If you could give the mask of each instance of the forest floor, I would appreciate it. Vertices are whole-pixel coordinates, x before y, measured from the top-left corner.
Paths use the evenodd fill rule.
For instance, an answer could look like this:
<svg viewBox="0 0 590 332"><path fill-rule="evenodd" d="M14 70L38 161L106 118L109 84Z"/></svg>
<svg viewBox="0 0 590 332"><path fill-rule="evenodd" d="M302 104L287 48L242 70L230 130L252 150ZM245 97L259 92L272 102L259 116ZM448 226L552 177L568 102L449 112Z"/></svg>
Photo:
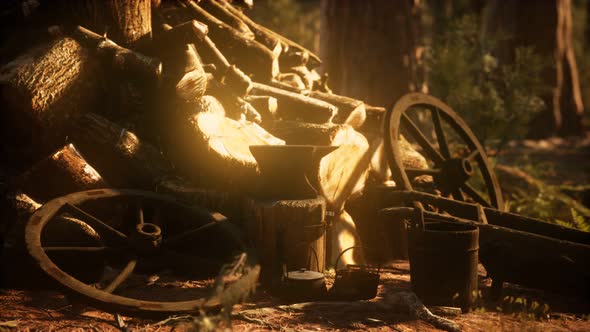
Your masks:
<svg viewBox="0 0 590 332"><path fill-rule="evenodd" d="M505 284L503 297L498 301L493 301L486 295L492 280L486 277L485 270L480 265L479 286L483 296L477 308L469 313L446 318L455 322L465 331L590 331L590 299L582 297L577 298L548 293L537 290L522 288L516 285ZM160 321L123 317L125 328L121 328L114 315L98 310L70 304L65 296L58 292L0 289L0 331L193 331L195 326L180 318ZM288 312L276 310L244 320L244 317L233 317L232 326L235 331L398 331L438 331L432 325L418 320L403 312L345 312L338 305L311 312ZM542 141L523 141L512 144L495 158L499 163L517 167L553 186L578 188L590 185L590 133L586 138L574 140L553 139ZM372 302L384 301L387 296L410 287L409 265L407 261L398 261L393 263L382 273L378 296ZM233 313L260 307L275 307L281 303L261 289L246 303L235 307ZM549 313L538 315L539 310L530 310L533 301L540 307L549 306ZM527 306L507 303L511 296L517 302L526 300ZM583 188L578 200L583 201L587 198Z"/></svg>
<svg viewBox="0 0 590 332"><path fill-rule="evenodd" d="M126 328L121 328L112 314L76 305L72 306L62 294L52 291L1 290L0 295L0 330L40 331L194 331L194 325L182 318L160 321L123 317ZM504 284L504 296L526 299L528 303L536 301L542 305L546 304L551 308L548 314L542 318L532 316L529 310L487 300L485 295L491 281L485 277L485 270L480 266L479 282L484 296L478 307L469 313L445 318L455 322L465 331L590 331L590 304L587 299L566 297L523 288L514 285ZM339 304L310 312L288 312L277 310L253 317L249 314L248 321L238 318L233 318L233 331L263 331L267 330L284 331L439 331L431 325L416 319L403 312L355 312L343 309ZM409 264L404 261L396 261L382 273L378 296L370 302L384 301L386 296L395 292L410 289ZM280 304L277 299L260 290L249 302L235 307L234 313L244 310L262 307L273 308Z"/></svg>

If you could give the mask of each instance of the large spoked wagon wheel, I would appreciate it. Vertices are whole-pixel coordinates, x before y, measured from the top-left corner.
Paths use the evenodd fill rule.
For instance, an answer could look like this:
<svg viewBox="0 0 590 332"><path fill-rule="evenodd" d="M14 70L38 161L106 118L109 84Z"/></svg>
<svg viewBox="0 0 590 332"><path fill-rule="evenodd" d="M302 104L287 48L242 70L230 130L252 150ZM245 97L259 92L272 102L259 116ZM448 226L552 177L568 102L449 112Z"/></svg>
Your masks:
<svg viewBox="0 0 590 332"><path fill-rule="evenodd" d="M27 250L39 267L74 299L80 299L89 305L106 311L147 316L158 316L211 310L222 306L225 290L232 293L231 298L238 298L252 290L258 277L259 268L244 252L244 246L238 232L222 215L199 208L186 206L167 196L143 191L102 189L75 193L52 200L44 205L31 216L24 231ZM62 242L56 245L47 234L48 225L65 216L75 219L91 232L95 232L101 240L81 245L77 242ZM93 277L79 270L87 270L89 266L101 272ZM204 280L194 288L187 287L187 282L197 280ZM163 276L168 279L161 283L155 282Z"/></svg>
<svg viewBox="0 0 590 332"><path fill-rule="evenodd" d="M485 150L464 121L447 105L435 97L419 93L410 93L399 99L392 108L387 110L384 120L385 150L394 180L399 188L406 190L412 190L418 186L415 179L431 176L434 187L445 196L449 196L457 200L468 201L503 210L503 201L499 184L488 160ZM429 167L423 169L404 166L402 162L400 134L416 147L421 154L426 158Z"/></svg>

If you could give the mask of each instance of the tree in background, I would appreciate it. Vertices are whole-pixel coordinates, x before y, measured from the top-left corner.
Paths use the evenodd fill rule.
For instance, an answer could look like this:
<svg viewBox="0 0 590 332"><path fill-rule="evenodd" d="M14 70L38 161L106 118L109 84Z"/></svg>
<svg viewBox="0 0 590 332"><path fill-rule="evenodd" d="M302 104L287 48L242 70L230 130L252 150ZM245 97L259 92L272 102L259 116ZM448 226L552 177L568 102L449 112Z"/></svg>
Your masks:
<svg viewBox="0 0 590 332"><path fill-rule="evenodd" d="M531 46L542 56L552 59L553 64L543 71L543 81L553 88L542 96L548 108L531 123L530 136L538 138L559 134L563 136L580 134L583 130L582 126L583 106L578 69L574 52L573 33L572 0L549 0L530 2L515 0L487 0L484 18L484 38L491 33L502 31L512 37L496 47L499 58L504 61L508 61L515 56L514 50L523 46Z"/></svg>
<svg viewBox="0 0 590 332"><path fill-rule="evenodd" d="M407 92L421 89L422 80L418 68L422 49L417 44L420 27L419 20L420 0L377 0L369 1L347 0L321 0L321 47L320 56L324 62L324 70L329 76L330 87L337 93L365 100L367 103L382 106L388 105Z"/></svg>

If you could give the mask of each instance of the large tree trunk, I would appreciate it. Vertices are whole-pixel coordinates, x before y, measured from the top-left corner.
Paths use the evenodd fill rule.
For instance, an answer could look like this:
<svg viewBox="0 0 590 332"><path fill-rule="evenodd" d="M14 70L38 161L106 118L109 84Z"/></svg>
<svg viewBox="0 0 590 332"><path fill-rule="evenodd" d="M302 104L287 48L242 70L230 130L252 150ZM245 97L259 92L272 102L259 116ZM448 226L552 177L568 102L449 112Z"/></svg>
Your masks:
<svg viewBox="0 0 590 332"><path fill-rule="evenodd" d="M543 79L552 89L542 96L548 108L531 122L530 136L534 138L546 137L556 134L565 135L576 135L582 132L582 116L584 108L582 100L577 66L572 43L572 25L571 0L553 0L539 1L534 4L518 0L506 1L490 0L486 6L484 18L484 37L500 31L510 34L514 38L500 44L496 51L502 61L509 62L514 56L514 49L519 46L533 46L536 52L547 59L553 59L553 64L543 73Z"/></svg>
<svg viewBox="0 0 590 332"><path fill-rule="evenodd" d="M321 45L321 56L324 60L324 70L330 77L330 84L334 91L340 94L364 100L371 104L384 106L391 103L405 93L416 89L417 79L415 68L415 30L413 26L414 21L411 14L414 1L410 0L391 1L387 0L364 1L350 0L322 0Z"/></svg>

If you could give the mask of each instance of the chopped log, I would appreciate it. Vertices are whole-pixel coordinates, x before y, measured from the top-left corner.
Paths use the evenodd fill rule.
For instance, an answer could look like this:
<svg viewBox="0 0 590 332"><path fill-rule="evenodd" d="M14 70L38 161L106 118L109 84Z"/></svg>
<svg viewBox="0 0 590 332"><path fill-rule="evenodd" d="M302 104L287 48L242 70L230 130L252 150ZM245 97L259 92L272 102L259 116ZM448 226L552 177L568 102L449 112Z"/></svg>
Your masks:
<svg viewBox="0 0 590 332"><path fill-rule="evenodd" d="M306 67L304 66L296 66L298 67L293 67L288 70L288 72L296 73L296 74L300 76L304 84L306 90L311 90L316 83L317 82L321 80L321 77L315 70L311 71Z"/></svg>
<svg viewBox="0 0 590 332"><path fill-rule="evenodd" d="M291 271L303 268L316 271L323 271L325 267L325 224L324 220L326 209L324 198L319 197L314 199L300 200L274 200L266 201L250 199L245 202L244 212L246 216L249 238L255 245L261 255L260 260L263 272L261 276L263 282L276 283L283 275L283 265L286 265L286 270ZM313 250L317 254L318 262L316 262Z"/></svg>
<svg viewBox="0 0 590 332"><path fill-rule="evenodd" d="M370 150L366 138L348 125L324 124L315 124L291 121L277 121L270 131L278 137L285 140L287 144L331 145L340 147L326 156L322 159L318 170L314 170L316 174L309 180L326 199L328 208L333 211L339 212L343 207L345 202L351 195L359 193L364 187L365 181L369 168L369 162L365 156Z"/></svg>
<svg viewBox="0 0 590 332"><path fill-rule="evenodd" d="M275 77L279 74L278 58L281 51L280 44L273 49L269 49L260 43L241 34L228 25L220 21L208 13L192 1L188 1L186 5L196 19L203 21L209 28L209 35L221 51L230 61L248 73L253 75L259 80L264 81L268 81Z"/></svg>
<svg viewBox="0 0 590 332"><path fill-rule="evenodd" d="M338 108L338 112L333 121L334 123L341 124L347 124L356 129L360 128L366 120L366 111L364 102L349 97L328 93L316 91L311 91L308 96L331 103Z"/></svg>
<svg viewBox="0 0 590 332"><path fill-rule="evenodd" d="M237 16L233 13L229 11L215 0L207 0L203 1L200 1L199 4L203 9L211 14L218 19L232 27L242 34L248 38L255 38L254 34L246 24Z"/></svg>
<svg viewBox="0 0 590 332"><path fill-rule="evenodd" d="M174 130L171 134L171 141L174 146L170 147L170 157L180 172L197 184L213 188L217 186L233 190L247 189L256 182L257 172L257 163L249 149L249 145L284 144L283 141L271 135L258 125L248 121L237 121L212 112L201 112L179 119L174 126Z"/></svg>
<svg viewBox="0 0 590 332"><path fill-rule="evenodd" d="M282 72L287 72L290 68L302 66L306 66L309 60L309 53L305 52L297 51L289 51L281 53L279 58L279 62L280 68Z"/></svg>
<svg viewBox="0 0 590 332"><path fill-rule="evenodd" d="M74 142L86 159L114 187L142 188L151 189L161 179L172 173L168 164L157 148L139 139L135 134L116 124L98 115L89 113L74 123L72 134Z"/></svg>
<svg viewBox="0 0 590 332"><path fill-rule="evenodd" d="M39 162L26 172L20 175L13 181L12 185L22 191L40 201L45 201L74 192L108 187L108 185L94 168L86 162L76 149L73 144L68 144L50 156Z"/></svg>
<svg viewBox="0 0 590 332"><path fill-rule="evenodd" d="M355 222L350 214L347 211L343 210L330 218L330 225L327 236L329 243L328 252L328 256L331 263L335 265L337 257L345 250L354 246L360 246L361 244L360 238L357 231ZM338 266L334 266L335 269L342 268L349 264L365 264L365 259L359 250L355 251L351 250L344 253L340 258Z"/></svg>
<svg viewBox="0 0 590 332"><path fill-rule="evenodd" d="M310 97L277 88L263 84L255 82L251 93L254 95L260 95L271 96L277 98L278 104L277 114L282 118L286 120L294 120L299 119L303 121L314 123L323 123L331 121L338 111L335 106L323 101Z"/></svg>
<svg viewBox="0 0 590 332"><path fill-rule="evenodd" d="M109 38L122 46L135 49L146 47L151 40L152 34L152 8L151 0L120 1L118 0L93 0L89 1L68 1L68 5L72 6L72 12L70 15L79 19L77 21L102 34L107 34Z"/></svg>
<svg viewBox="0 0 590 332"><path fill-rule="evenodd" d="M138 75L150 80L150 83L160 81L162 70L162 64L158 59L152 58L126 48L120 46L111 40L107 38L78 25L74 34L78 41L85 46L95 50L104 60L111 64L116 69L131 76Z"/></svg>
<svg viewBox="0 0 590 332"><path fill-rule="evenodd" d="M375 133L376 132L380 132L382 127L382 123L386 109L383 107L378 107L367 105L365 103L366 115L366 120L362 126L359 130L364 133L369 132Z"/></svg>
<svg viewBox="0 0 590 332"><path fill-rule="evenodd" d="M278 103L276 98L268 96L254 96L250 95L252 96L247 96L245 100L251 104L259 113L261 116L263 126L271 125L276 118L277 114Z"/></svg>
<svg viewBox="0 0 590 332"><path fill-rule="evenodd" d="M207 77L200 59L193 44L186 44L184 52L184 64L182 72L184 74L176 84L176 95L184 101L195 101L201 98L205 93L207 86Z"/></svg>
<svg viewBox="0 0 590 332"><path fill-rule="evenodd" d="M3 66L0 70L0 97L3 110L0 114L3 137L4 145L4 153L16 161L33 162L43 157L63 144L69 122L83 112L92 108L96 102L96 80L94 79L96 66L85 49L75 40L68 38L62 38L31 50Z"/></svg>
<svg viewBox="0 0 590 332"><path fill-rule="evenodd" d="M239 17L244 21L254 33L258 39L270 48L278 41L287 46L292 50L300 52L308 53L309 59L308 65L312 68L318 67L322 62L318 56L309 50L297 43L273 31L254 22L243 13L232 6L228 3L222 1L221 4L225 6L225 8Z"/></svg>
<svg viewBox="0 0 590 332"><path fill-rule="evenodd" d="M225 1L222 1L218 3L223 6L228 12L230 12L241 19L249 28L254 34L256 40L263 44L269 49L274 49L280 44L280 38L275 34L273 34L266 30L261 27L260 25L253 21L241 11L235 8L230 4Z"/></svg>
<svg viewBox="0 0 590 332"><path fill-rule="evenodd" d="M221 81L221 83L227 86L232 92L234 94L239 97L244 97L249 94L252 89L252 80L247 76L239 69L233 64L227 71Z"/></svg>
<svg viewBox="0 0 590 332"><path fill-rule="evenodd" d="M276 77L276 81L277 81L291 87L295 89L295 91L301 91L307 88L303 80L300 75L293 73L281 73Z"/></svg>
<svg viewBox="0 0 590 332"><path fill-rule="evenodd" d="M219 100L215 97L210 95L205 95L200 98L197 102L191 105L192 106L188 114L192 114L200 112L209 112L223 116L227 115L223 106Z"/></svg>

